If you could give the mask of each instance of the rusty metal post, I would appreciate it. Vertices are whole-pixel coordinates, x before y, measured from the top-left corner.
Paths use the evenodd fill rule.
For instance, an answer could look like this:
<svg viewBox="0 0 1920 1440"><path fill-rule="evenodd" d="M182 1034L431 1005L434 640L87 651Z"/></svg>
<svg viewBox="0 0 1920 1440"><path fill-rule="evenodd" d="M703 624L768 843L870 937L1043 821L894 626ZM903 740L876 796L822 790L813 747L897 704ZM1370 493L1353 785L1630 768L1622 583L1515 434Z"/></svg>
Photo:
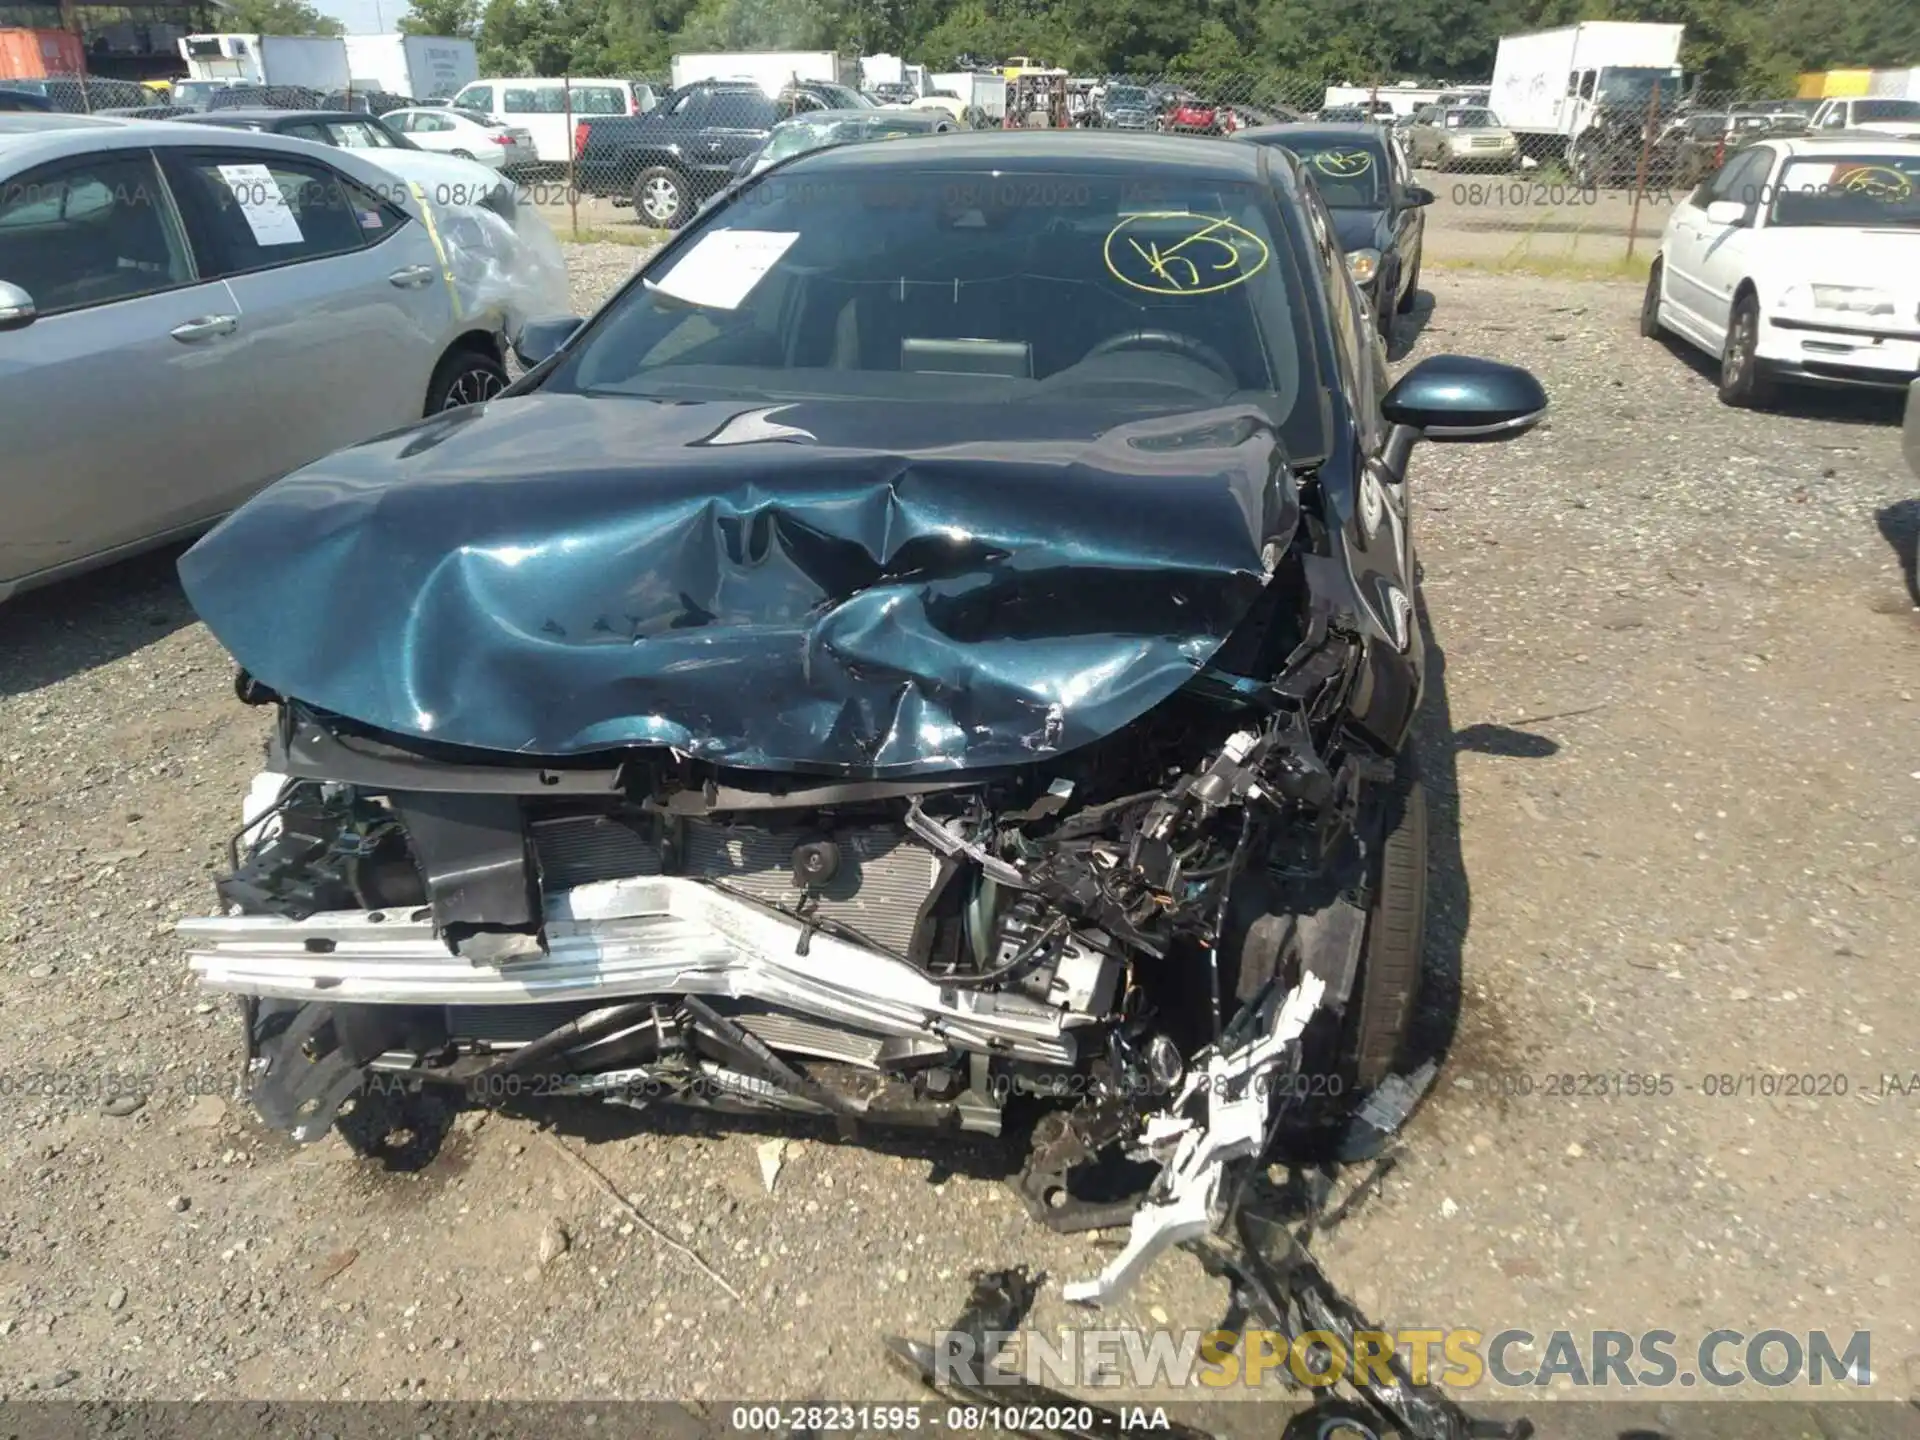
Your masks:
<svg viewBox="0 0 1920 1440"><path fill-rule="evenodd" d="M1641 199L1646 184L1651 149L1657 124L1660 88L1657 78L1653 83L1640 153L1625 257L1631 261L1637 241L1637 228Z"/></svg>
<svg viewBox="0 0 1920 1440"><path fill-rule="evenodd" d="M563 75L563 99L565 132L569 153L567 168L567 191L572 237L577 241L580 237L578 218L578 174L579 146L575 131L571 101L570 71Z"/></svg>

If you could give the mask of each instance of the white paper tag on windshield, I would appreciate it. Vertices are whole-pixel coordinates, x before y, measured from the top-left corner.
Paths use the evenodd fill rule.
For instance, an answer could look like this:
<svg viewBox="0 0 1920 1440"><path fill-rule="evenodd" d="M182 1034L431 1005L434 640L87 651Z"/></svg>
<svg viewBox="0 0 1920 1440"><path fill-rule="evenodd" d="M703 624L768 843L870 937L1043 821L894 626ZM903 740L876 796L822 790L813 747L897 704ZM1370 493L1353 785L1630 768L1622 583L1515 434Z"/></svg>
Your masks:
<svg viewBox="0 0 1920 1440"><path fill-rule="evenodd" d="M664 294L699 306L735 310L798 237L798 232L773 232L725 230L708 233L677 259L664 277L648 277L646 284Z"/></svg>
<svg viewBox="0 0 1920 1440"><path fill-rule="evenodd" d="M216 167L248 224L256 243L263 247L302 243L304 236L277 182L265 164L224 164Z"/></svg>

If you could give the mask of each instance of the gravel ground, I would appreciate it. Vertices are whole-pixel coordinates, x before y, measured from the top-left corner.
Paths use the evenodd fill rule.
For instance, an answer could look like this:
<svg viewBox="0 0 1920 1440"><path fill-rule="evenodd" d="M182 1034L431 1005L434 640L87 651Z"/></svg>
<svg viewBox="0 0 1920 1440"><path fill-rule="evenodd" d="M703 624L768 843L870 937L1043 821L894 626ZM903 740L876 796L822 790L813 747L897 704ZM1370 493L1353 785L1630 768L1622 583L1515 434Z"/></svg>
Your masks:
<svg viewBox="0 0 1920 1440"><path fill-rule="evenodd" d="M1535 367L1556 408L1533 435L1498 447L1427 447L1415 463L1427 600L1438 645L1424 755L1436 806L1431 986L1422 1029L1447 1062L1392 1178L1320 1251L1331 1274L1380 1320L1482 1328L1871 1329L1878 1375L1920 1388L1920 1252L1910 1226L1920 1167L1920 1098L1878 1093L1880 1074L1920 1072L1920 1013L1911 1000L1920 828L1920 637L1910 585L1916 482L1900 464L1895 409L1874 399L1817 398L1766 416L1721 408L1698 363L1633 333L1638 291L1622 285L1432 273L1432 293L1401 326L1395 359L1462 350ZM851 1149L816 1131L561 1111L548 1134L525 1118L463 1116L431 1162L413 1170L356 1162L336 1137L302 1152L256 1128L230 1096L237 1037L229 1010L194 993L169 922L201 910L263 736L263 717L234 703L224 656L192 618L161 555L0 607L0 1013L0 1335L0 1393L94 1397L904 1397L876 1342L884 1332L924 1331L957 1312L972 1266L1027 1261L1061 1281L1095 1269L1106 1251L1029 1225L985 1145ZM1208 1328L1222 1315L1222 1291L1181 1255L1161 1261L1113 1321ZM739 1305L615 1206L553 1145L589 1156L654 1224L696 1251L746 1298ZM632 247L571 248L583 306L632 270ZM1668 1095L1552 1094L1554 1075L1668 1075ZM1803 1098L1744 1092L1746 1075L1844 1075L1849 1093ZM1051 1283L1033 1319L1042 1330L1074 1322ZM771 1194L758 1148L787 1141ZM1743 1093L1703 1093L1724 1072Z"/></svg>

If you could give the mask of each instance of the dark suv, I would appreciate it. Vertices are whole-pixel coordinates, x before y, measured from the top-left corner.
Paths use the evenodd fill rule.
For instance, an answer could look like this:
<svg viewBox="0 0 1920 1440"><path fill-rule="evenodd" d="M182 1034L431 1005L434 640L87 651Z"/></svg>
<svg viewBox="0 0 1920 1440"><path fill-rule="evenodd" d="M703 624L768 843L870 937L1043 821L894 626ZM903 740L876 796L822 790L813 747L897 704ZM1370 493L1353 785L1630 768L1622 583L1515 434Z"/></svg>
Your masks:
<svg viewBox="0 0 1920 1440"><path fill-rule="evenodd" d="M740 165L758 151L781 116L781 107L755 84L735 82L701 82L668 93L653 110L639 116L591 117L574 127L577 182L586 193L632 200L638 220L665 229L679 229L706 199L733 181Z"/></svg>

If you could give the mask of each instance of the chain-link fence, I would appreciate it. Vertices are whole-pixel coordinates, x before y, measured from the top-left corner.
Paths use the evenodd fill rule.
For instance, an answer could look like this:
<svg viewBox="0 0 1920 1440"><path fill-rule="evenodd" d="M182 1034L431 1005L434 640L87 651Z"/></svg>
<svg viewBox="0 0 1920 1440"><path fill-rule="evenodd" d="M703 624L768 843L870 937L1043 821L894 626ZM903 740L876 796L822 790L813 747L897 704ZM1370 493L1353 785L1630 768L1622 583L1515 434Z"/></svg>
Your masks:
<svg viewBox="0 0 1920 1440"><path fill-rule="evenodd" d="M1606 264L1651 245L1671 205L1738 150L1760 138L1807 133L1808 126L1911 118L1920 129L1920 102L1889 100L1818 101L1700 89L1670 80L1614 81L1606 71L1490 84L1325 84L1233 73L1078 76L1050 70L931 73L910 102L896 85L884 88L882 107L847 83L802 77L715 77L674 91L663 76L486 78L462 91L463 103L527 141L519 175L565 234L584 235L612 225L671 230L766 159L789 151L915 131L1008 128L1164 133L1225 139L1311 124L1361 125L1398 155L1390 167L1432 196L1425 219L1434 258L1497 259L1522 251ZM61 75L35 81L0 80L0 87L57 110L162 118L191 110L249 107L349 110L380 115L412 102L399 95L179 80L170 90L132 81Z"/></svg>

